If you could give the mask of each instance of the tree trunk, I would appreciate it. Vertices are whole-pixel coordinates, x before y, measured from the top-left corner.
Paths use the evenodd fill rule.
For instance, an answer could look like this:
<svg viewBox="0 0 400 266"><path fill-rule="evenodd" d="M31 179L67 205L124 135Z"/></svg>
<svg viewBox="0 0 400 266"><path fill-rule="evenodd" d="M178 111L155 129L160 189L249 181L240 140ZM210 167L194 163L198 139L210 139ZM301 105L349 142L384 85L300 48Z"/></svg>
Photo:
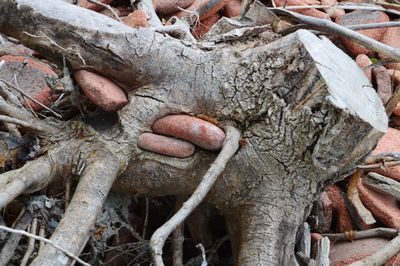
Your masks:
<svg viewBox="0 0 400 266"><path fill-rule="evenodd" d="M216 182L206 200L225 215L232 242L236 265L295 265L294 248L296 230L308 214L311 204L325 187L349 173L374 146L387 127L387 118L382 104L364 74L351 59L324 37L320 38L303 29L281 38L272 32L264 32L258 37L236 41L229 44L218 44L206 49L199 44L189 44L149 29L132 29L101 15L60 1L30 0L0 0L0 32L18 39L25 45L36 50L58 63L64 54L73 70L87 69L112 79L125 88L130 100L129 104L118 111L119 121L112 124L105 121L106 129L96 129L99 121L93 121L87 126L95 129L96 135L90 139L116 156L119 166L108 174L122 173L114 183L113 190L134 192L149 196L176 195L190 195L216 154L199 149L191 158L179 159L155 154L136 147L138 137L142 132L151 131L152 122L166 114L181 113L213 117L221 123L227 122L234 123L242 132L243 144ZM39 254L36 260L37 265L43 265L44 257L51 258L46 251ZM76 139L65 133L62 141L76 143ZM69 240L64 240L65 246L78 253L79 247L72 248ZM79 149L89 155L88 144L82 144ZM69 128L70 122L59 122L59 128ZM51 265L68 265L69 259L55 263ZM58 158L52 158L55 165ZM51 137L42 137L44 141Z"/></svg>

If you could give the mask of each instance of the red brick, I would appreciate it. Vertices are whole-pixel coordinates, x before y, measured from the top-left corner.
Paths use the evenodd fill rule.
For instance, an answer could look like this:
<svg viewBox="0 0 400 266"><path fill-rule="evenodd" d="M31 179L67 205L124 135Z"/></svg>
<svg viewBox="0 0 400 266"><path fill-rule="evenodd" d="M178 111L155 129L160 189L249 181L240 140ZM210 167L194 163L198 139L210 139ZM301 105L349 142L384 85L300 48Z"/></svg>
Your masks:
<svg viewBox="0 0 400 266"><path fill-rule="evenodd" d="M359 54L356 58L356 62L360 68L364 71L364 73L371 82L372 80L372 69L370 68L366 70L363 69L372 64L372 62L367 55L363 54Z"/></svg>
<svg viewBox="0 0 400 266"><path fill-rule="evenodd" d="M331 8L335 10L332 13L330 17L332 18L336 18L345 14L345 11L342 9L338 8L334 9L336 5L338 4L337 0L321 0L321 5L327 5L332 7L330 8L324 9L326 13L330 13L329 12Z"/></svg>
<svg viewBox="0 0 400 266"><path fill-rule="evenodd" d="M220 15L219 14L215 14L199 22L196 26L193 32L193 36L198 39L199 38L200 38L207 33L214 24L220 19Z"/></svg>
<svg viewBox="0 0 400 266"><path fill-rule="evenodd" d="M241 9L241 0L231 0L227 2L223 9L223 13L222 11L223 16L230 18L240 15Z"/></svg>
<svg viewBox="0 0 400 266"><path fill-rule="evenodd" d="M147 27L148 25L147 21L147 17L145 13L141 10L135 10L135 11L131 13L127 16L122 19L123 23L129 26L134 28Z"/></svg>
<svg viewBox="0 0 400 266"><path fill-rule="evenodd" d="M355 240L351 242L349 241L340 241L331 243L330 258L332 266L343 266L348 265L356 261L364 259L366 257L371 255L386 245L389 241L388 239L375 237L374 238L370 238ZM396 266L400 260L400 255L398 254L390 260L384 265L392 266Z"/></svg>
<svg viewBox="0 0 400 266"><path fill-rule="evenodd" d="M147 150L157 153L169 156L181 158L185 158L191 156L195 150L195 146L191 143L186 141L164 136L151 133L144 133L139 136L138 143L138 147Z"/></svg>
<svg viewBox="0 0 400 266"><path fill-rule="evenodd" d="M295 12L305 15L323 19L329 19L329 18L326 13L316 9L297 9L299 10L295 10ZM309 4L303 0L276 0L275 2L277 7L290 6L304 6Z"/></svg>
<svg viewBox="0 0 400 266"><path fill-rule="evenodd" d="M95 4L93 4L89 2L86 0L79 0L78 3L79 6L85 8L95 11L100 11L104 9L102 6ZM113 0L98 0L98 2L105 4L111 4Z"/></svg>
<svg viewBox="0 0 400 266"><path fill-rule="evenodd" d="M123 90L110 80L104 77L89 71L81 70L74 73L75 79L85 95L96 105L100 108L106 111L116 111L122 107L127 104L128 100Z"/></svg>
<svg viewBox="0 0 400 266"><path fill-rule="evenodd" d="M374 217L387 226L393 228L400 228L400 209L397 204L397 200L393 197L389 195L375 191L364 186L360 180L357 186L360 198L363 204L370 210Z"/></svg>
<svg viewBox="0 0 400 266"><path fill-rule="evenodd" d="M372 154L376 155L377 154L387 152L400 152L400 130L399 130L392 128L388 128L388 130L386 134L381 138L376 147L373 151ZM380 173L386 176L394 179L398 181L400 181L400 166L390 167L387 171L385 170L377 170L373 172L375 172Z"/></svg>
<svg viewBox="0 0 400 266"><path fill-rule="evenodd" d="M0 77L6 80L10 80L14 85L14 74L16 75L19 88L27 94L47 107L58 98L58 95L53 94L47 84L46 80L57 80L58 78L57 74L51 69L51 67L41 62L28 57L20 56L13 56L8 55L0 57L0 61L4 60L6 62L0 70ZM44 108L33 101L26 98L26 102L23 103L37 112L41 111Z"/></svg>
<svg viewBox="0 0 400 266"><path fill-rule="evenodd" d="M161 118L154 122L152 128L154 132L160 134L180 138L191 142L202 148L209 150L217 150L221 147L223 142L225 138L225 133L218 127L204 120L194 117L187 115L168 115Z"/></svg>
<svg viewBox="0 0 400 266"><path fill-rule="evenodd" d="M338 186L334 185L333 185L329 187L328 187L326 191L330 200L331 200L332 204L333 212L333 216L336 217L337 226L336 231L339 232L343 232L348 231L353 229L353 225L351 217L346 205L346 204L341 194L341 190Z"/></svg>
<svg viewBox="0 0 400 266"><path fill-rule="evenodd" d="M377 93L385 106L389 100L392 96L392 85L390 76L386 68L382 66L380 66L372 69L372 73L375 81Z"/></svg>
<svg viewBox="0 0 400 266"><path fill-rule="evenodd" d="M195 0L153 0L153 3L157 13L158 13L162 15L170 15L179 11L180 9L178 8L182 8L185 9L191 5Z"/></svg>
<svg viewBox="0 0 400 266"><path fill-rule="evenodd" d="M400 47L400 27L389 27L383 36L380 41L383 43L395 48L399 49ZM387 68L399 70L400 72L400 63L391 63L385 65ZM386 58L385 56L381 56L381 59L385 59Z"/></svg>
<svg viewBox="0 0 400 266"><path fill-rule="evenodd" d="M335 20L338 24L346 26L351 25L367 24L371 23L388 22L389 18L385 13L380 11L361 10L357 10L339 17ZM355 43L345 38L340 38L349 51L354 55L365 54L369 56L374 55L374 52ZM379 28L375 29L371 29L356 31L362 34L378 41L382 38L386 31L386 28Z"/></svg>

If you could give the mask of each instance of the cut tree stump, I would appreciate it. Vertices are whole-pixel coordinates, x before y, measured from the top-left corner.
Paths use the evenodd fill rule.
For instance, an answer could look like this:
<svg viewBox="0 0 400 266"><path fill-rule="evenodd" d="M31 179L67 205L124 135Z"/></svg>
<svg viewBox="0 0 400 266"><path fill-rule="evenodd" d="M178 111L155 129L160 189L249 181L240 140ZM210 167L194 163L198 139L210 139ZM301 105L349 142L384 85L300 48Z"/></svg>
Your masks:
<svg viewBox="0 0 400 266"><path fill-rule="evenodd" d="M78 189L51 241L75 254L81 251L98 212L112 184L114 190L151 196L176 195L190 195L217 154L199 149L193 156L183 159L168 157L142 150L136 145L140 133L151 131L151 125L157 119L168 114L206 115L219 121L220 126L226 122L233 124L242 132L242 146L219 177L205 200L217 208L225 217L230 236L236 265L296 265L294 250L296 231L310 211L312 203L326 187L351 172L372 149L387 129L387 117L383 106L368 80L356 63L327 39L302 30L281 38L269 30L251 40L240 40L229 43L215 44L203 50L203 45L184 42L149 28L133 29L102 15L56 0L0 0L0 32L19 40L24 44L60 64L64 55L73 71L83 69L97 73L111 79L125 89L130 102L118 112L119 122L91 121L92 125L103 123L102 129L94 130L91 125L80 122L41 120L53 129L48 135L40 134L43 151L37 175L26 187L22 181L26 168L0 174L0 184L6 184L10 179L19 192L8 196L7 184L0 187L1 208L18 194L37 190L58 176L70 173L72 166L85 161L85 169ZM36 258L31 265L70 265L71 259L48 245ZM3 99L0 103L0 112L12 117L16 115L23 120L23 115L14 111ZM86 212L85 190L95 195L90 202L90 213ZM79 139L75 137L77 128L90 132ZM78 224L80 235L75 234Z"/></svg>

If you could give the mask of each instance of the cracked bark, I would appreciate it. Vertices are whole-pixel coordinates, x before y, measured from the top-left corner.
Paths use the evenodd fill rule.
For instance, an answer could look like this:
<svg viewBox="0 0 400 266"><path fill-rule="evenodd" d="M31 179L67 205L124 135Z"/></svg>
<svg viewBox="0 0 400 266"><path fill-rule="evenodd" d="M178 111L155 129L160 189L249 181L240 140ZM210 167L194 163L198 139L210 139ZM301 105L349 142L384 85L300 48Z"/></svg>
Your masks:
<svg viewBox="0 0 400 266"><path fill-rule="evenodd" d="M119 121L114 123L91 121L89 126L95 130L96 135L79 141L71 136L71 129L58 141L64 143L70 153L68 159L60 163L61 157L54 156L50 164L67 165L78 160L78 153L89 156L94 146L116 156L113 171L108 174L111 181L114 174L121 173L113 185L113 190L139 193L147 196L188 195L192 193L216 154L200 150L192 157L184 159L170 158L141 150L136 145L138 136L143 132L151 130L151 125L155 119L171 113L201 114L211 116L222 122L231 121L241 130L245 144L232 159L214 185L206 200L225 215L237 265L295 265L294 248L295 232L308 213L312 202L325 187L350 172L374 146L386 129L387 119L383 106L366 78L353 61L326 39L321 39L306 31L298 31L279 40L274 33L268 33L268 44L258 40L251 42L242 41L218 45L209 52L148 29L133 29L98 14L58 1L0 0L0 32L18 39L24 44L59 62L64 54L73 70L84 69L97 72L112 79L124 87L129 96L130 103L118 112ZM81 244L72 245L71 236L65 233L55 236L60 243L78 254ZM54 261L52 265L68 265L69 259ZM47 259L57 255L54 251L45 251ZM47 148L52 151L57 148L49 144ZM58 122L69 126L71 122ZM36 260L37 265L46 260ZM45 144L49 137L42 137ZM100 172L101 167L92 166ZM2 181L7 174L0 175ZM97 201L96 208L103 203ZM97 214L93 210L91 218Z"/></svg>

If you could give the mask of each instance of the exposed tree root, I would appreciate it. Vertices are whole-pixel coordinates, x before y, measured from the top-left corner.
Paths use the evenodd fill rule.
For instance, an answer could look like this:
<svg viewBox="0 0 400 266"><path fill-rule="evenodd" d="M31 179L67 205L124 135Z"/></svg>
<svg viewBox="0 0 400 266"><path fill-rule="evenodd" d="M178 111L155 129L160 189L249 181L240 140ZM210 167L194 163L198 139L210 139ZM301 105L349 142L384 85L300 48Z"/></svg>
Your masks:
<svg viewBox="0 0 400 266"><path fill-rule="evenodd" d="M180 208L178 212L163 225L155 231L151 238L150 243L151 252L155 265L159 266L164 265L162 258L162 249L167 238L193 211L203 200L217 179L224 169L226 165L239 148L240 132L235 128L231 126L225 126L226 137L222 149L218 156L207 171L199 185L188 200L184 202L182 208Z"/></svg>
<svg viewBox="0 0 400 266"><path fill-rule="evenodd" d="M33 161L27 163L19 169L7 172L0 175L0 209L2 209L11 201L21 194L33 191L37 191L47 185L57 173L52 168L52 164L50 158L47 156L43 156Z"/></svg>
<svg viewBox="0 0 400 266"><path fill-rule="evenodd" d="M10 260L13 255L15 250L17 247L22 235L20 234L10 234L5 245L3 247L0 253L0 266L4 266L8 265ZM18 220L15 225L13 229L20 230L24 230L29 224L32 220L33 217L31 212L27 211L24 209L21 211L23 212L21 217L17 218Z"/></svg>
<svg viewBox="0 0 400 266"><path fill-rule="evenodd" d="M35 0L2 0L0 11L0 32L18 39L25 45L49 57L52 62L60 62L64 56L72 71L87 69L111 79L123 87L130 101L109 120L86 120L93 128L81 121L73 121L54 126L48 119L36 122L31 114L22 111L0 98L0 113L6 116L49 128L48 136L40 135L43 156L19 169L0 176L0 208L21 193L36 190L54 177L83 172L79 185L63 219L50 240L74 254L80 254L95 219L116 176L126 168L125 174L115 184L129 193L140 193L145 196L188 195L194 191L203 190L201 194L194 194L178 213L185 214L166 223L167 231L162 228L153 235L153 254L162 266L162 245L170 233L204 198L215 180L206 201L227 217L235 261L241 265L295 265L294 244L297 227L303 222L313 201L327 185L345 175L371 150L387 128L387 117L381 102L357 64L325 38L321 39L309 32L302 30L280 39L274 33L265 31L262 38L239 39L229 43L214 43L206 49L199 45L189 44L157 32L154 28L133 29L102 15L59 1ZM214 164L203 179L213 176L207 185L199 179L205 173L215 154L200 149L190 158L180 159L154 154L136 147L139 134L151 130L152 122L161 117L172 113L209 116L218 122L234 121L243 134L242 148L236 154L238 135L232 145L227 144L217 159L224 166L214 173ZM70 258L46 244L32 265L65 265L71 262ZM228 146L234 147L226 157L222 158ZM217 177L228 160L229 164L217 180Z"/></svg>
<svg viewBox="0 0 400 266"><path fill-rule="evenodd" d="M120 170L120 165L114 154L104 149L97 149L90 152L86 161L86 166L72 199L59 225L50 239L52 242L74 254L79 254L83 246L86 242L95 220L101 209L111 187ZM40 252L31 265L44 266L68 265L72 262L66 255L53 247L47 246Z"/></svg>

